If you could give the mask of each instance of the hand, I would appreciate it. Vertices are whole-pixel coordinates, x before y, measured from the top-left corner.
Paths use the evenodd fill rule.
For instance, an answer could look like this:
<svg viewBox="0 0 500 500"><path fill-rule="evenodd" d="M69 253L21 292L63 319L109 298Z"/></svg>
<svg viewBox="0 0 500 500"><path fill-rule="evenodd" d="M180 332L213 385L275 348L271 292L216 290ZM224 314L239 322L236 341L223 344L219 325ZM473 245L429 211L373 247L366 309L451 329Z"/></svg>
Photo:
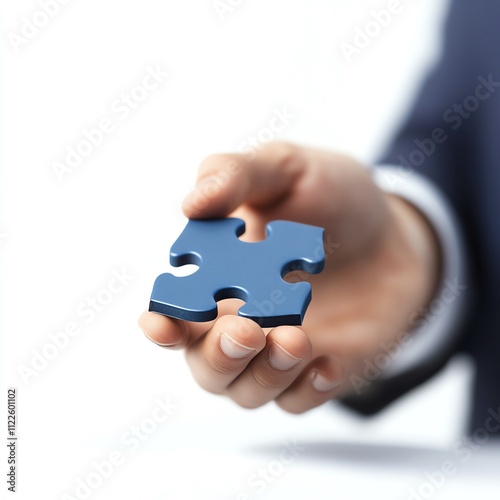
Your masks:
<svg viewBox="0 0 500 500"><path fill-rule="evenodd" d="M236 216L246 221L247 231L242 239L253 241L264 239L266 222L278 219L291 220L325 227L326 268L320 275L307 275L314 294L302 328L283 326L265 332L255 322L235 315L241 301L230 300L219 302L219 317L211 323L191 323L147 312L140 317L140 325L150 340L169 349L183 348L192 373L199 385L210 392L226 395L243 407L254 408L273 400L286 411L300 413L353 391L354 376L361 376L366 362L382 352L383 347L395 343L399 334L409 329L409 318L432 297L438 275L439 253L432 231L420 213L401 199L384 194L372 181L368 170L351 158L339 154L282 143L271 143L253 155L231 154L212 155L201 163L196 186L183 202L183 211L188 218Z"/></svg>

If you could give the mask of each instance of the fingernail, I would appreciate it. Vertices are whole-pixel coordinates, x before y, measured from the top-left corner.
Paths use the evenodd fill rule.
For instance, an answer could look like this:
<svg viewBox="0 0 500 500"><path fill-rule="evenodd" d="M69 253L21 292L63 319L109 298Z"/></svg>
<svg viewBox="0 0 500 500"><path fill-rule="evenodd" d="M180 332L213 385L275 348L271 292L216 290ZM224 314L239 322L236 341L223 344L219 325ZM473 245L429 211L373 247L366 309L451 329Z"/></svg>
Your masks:
<svg viewBox="0 0 500 500"><path fill-rule="evenodd" d="M220 346L222 350L228 357L236 359L241 359L246 357L253 353L257 349L248 347L236 341L228 335L223 332L220 337Z"/></svg>
<svg viewBox="0 0 500 500"><path fill-rule="evenodd" d="M155 344L159 346L164 347L172 348L177 346L177 343L161 343L153 339L145 332L143 332L148 339Z"/></svg>
<svg viewBox="0 0 500 500"><path fill-rule="evenodd" d="M271 366L276 369L282 371L290 369L294 366L298 364L303 359L295 357L278 344L273 341L269 350L269 355L268 360Z"/></svg>
<svg viewBox="0 0 500 500"><path fill-rule="evenodd" d="M332 380L326 377L322 374L317 371L314 371L312 377L312 384L315 389L320 392L326 392L332 390L340 384L340 380Z"/></svg>

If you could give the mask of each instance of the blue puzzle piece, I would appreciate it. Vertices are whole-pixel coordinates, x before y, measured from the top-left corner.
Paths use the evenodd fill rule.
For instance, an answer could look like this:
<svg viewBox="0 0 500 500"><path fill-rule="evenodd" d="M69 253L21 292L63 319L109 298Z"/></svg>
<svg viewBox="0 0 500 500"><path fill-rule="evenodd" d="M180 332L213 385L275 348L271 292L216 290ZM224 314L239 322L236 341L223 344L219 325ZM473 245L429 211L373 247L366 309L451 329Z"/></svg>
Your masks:
<svg viewBox="0 0 500 500"><path fill-rule="evenodd" d="M260 242L244 242L238 239L245 231L245 221L235 218L207 220L190 220L180 236L171 248L170 257L171 264L176 267L194 263L200 267L194 274L184 277L177 277L169 273L161 274L155 281L148 310L180 319L199 322L212 320L217 317L217 301L228 298L239 298L246 302L238 311L239 315L253 320L263 327L272 327L285 324L300 325L311 299L311 285L305 282L289 284L281 278L291 271L300 270L317 274L324 268L323 228L286 221L273 221L267 225L267 239Z"/></svg>

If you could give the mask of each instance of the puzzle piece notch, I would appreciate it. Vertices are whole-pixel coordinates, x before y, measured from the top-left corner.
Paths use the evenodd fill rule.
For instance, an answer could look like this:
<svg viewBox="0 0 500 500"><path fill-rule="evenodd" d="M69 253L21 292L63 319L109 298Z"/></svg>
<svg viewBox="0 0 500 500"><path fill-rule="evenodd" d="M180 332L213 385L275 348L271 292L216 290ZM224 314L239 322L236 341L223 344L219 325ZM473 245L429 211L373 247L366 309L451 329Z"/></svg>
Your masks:
<svg viewBox="0 0 500 500"><path fill-rule="evenodd" d="M217 317L217 301L227 298L238 298L246 301L237 314L255 321L264 328L286 324L300 325L311 298L311 286L305 282L291 284L284 281L283 276L292 270L301 270L312 273L320 273L324 264L323 229L317 227L286 221L273 221L266 226L267 238L261 242L249 243L237 239L244 233L245 223L239 218L206 220L190 220L184 230L171 248L171 264L176 267L190 263L198 265L199 269L192 275L180 278L167 273L160 275L155 282L150 304L151 311L190 321L210 321Z"/></svg>

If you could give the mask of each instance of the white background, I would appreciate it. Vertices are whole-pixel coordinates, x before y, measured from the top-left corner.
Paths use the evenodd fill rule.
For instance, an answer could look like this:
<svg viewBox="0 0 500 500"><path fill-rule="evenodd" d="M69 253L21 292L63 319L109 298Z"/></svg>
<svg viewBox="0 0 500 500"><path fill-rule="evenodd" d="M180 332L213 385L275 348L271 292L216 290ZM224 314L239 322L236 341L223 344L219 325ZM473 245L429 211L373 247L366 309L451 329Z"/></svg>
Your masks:
<svg viewBox="0 0 500 500"><path fill-rule="evenodd" d="M309 0L244 0L221 19L210 0L184 1L72 0L23 44L18 45L23 26L41 10L34 0L13 0L2 3L2 109L3 160L0 231L4 385L18 387L18 498L172 499L301 498L356 498L407 499L414 490L430 498L481 498L499 491L498 452L486 446L469 457L452 451L463 433L471 368L465 360L456 360L441 375L375 418L364 420L330 404L299 417L285 414L271 404L256 411L243 411L230 402L203 392L191 379L180 352L168 352L148 342L135 323L146 307L154 278L166 269L169 247L185 224L179 206L194 180L197 165L208 153L233 150L266 127L275 110L285 107L294 117L277 138L346 151L367 162L376 157L403 116L425 73L439 53L439 31L447 5L437 0L402 1L402 11L349 62L340 49L389 1ZM105 117L115 126L78 166L58 179L53 164L65 161L68 146L74 148ZM170 74L126 116L113 104L142 81L149 66ZM132 278L95 317L80 314L88 297L103 296L114 269ZM452 460L458 471L438 487L430 486L425 475L439 469L444 460ZM49 335L62 331L72 321L82 330L57 352ZM164 424L154 424L156 398L168 399L178 407ZM92 463L106 461L113 452L123 459L101 483ZM278 462L284 441L295 442L303 449L290 465ZM126 438L136 425L148 430L137 449ZM37 362L37 371L23 377L19 372L43 352L54 358ZM76 486L91 476L99 485L86 492ZM262 468L273 481L254 482ZM7 449L2 446L1 462L6 465ZM0 399L5 416L5 389Z"/></svg>

